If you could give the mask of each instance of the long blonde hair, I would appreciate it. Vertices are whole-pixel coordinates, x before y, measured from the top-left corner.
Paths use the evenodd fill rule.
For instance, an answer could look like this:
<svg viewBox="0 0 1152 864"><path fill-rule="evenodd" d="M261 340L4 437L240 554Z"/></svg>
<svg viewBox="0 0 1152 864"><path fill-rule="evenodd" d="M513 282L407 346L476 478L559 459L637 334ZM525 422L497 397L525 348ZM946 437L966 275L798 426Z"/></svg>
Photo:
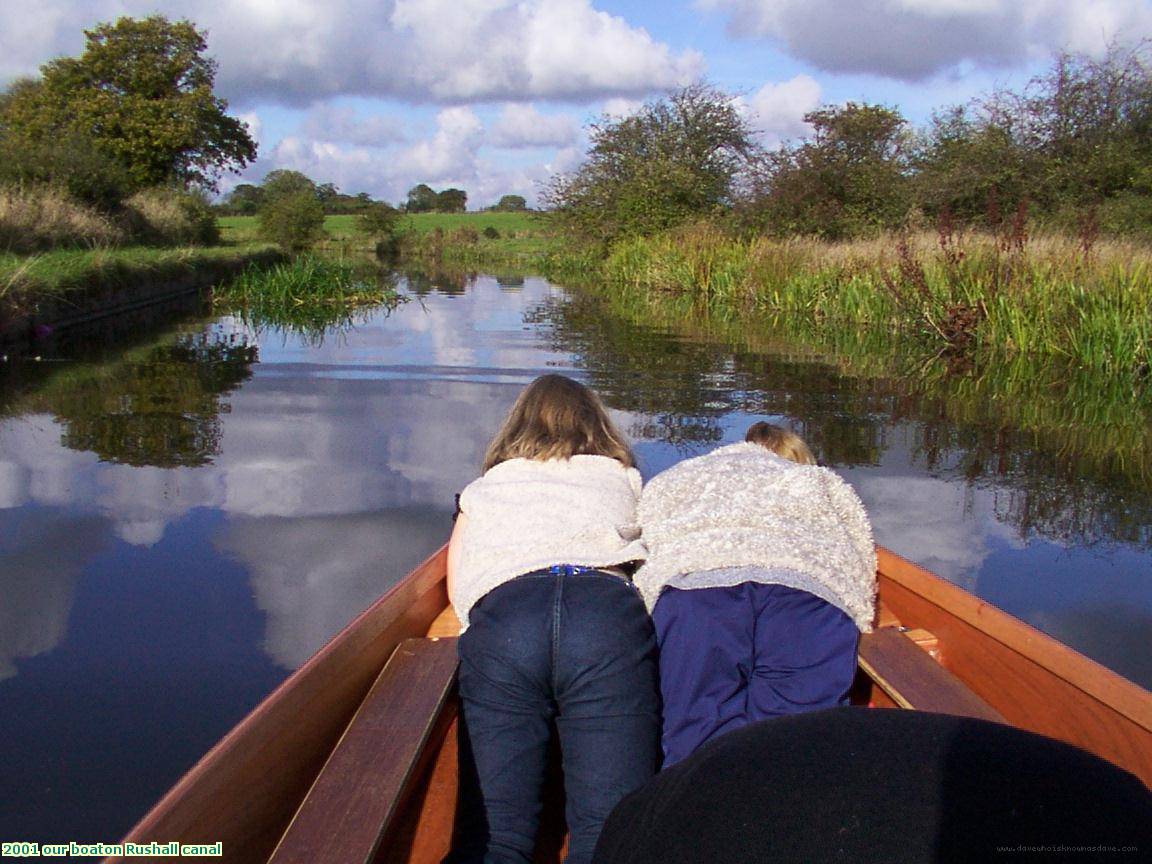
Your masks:
<svg viewBox="0 0 1152 864"><path fill-rule="evenodd" d="M816 460L804 440L794 433L779 426L761 421L748 428L745 441L759 444L782 457L801 464L816 465Z"/></svg>
<svg viewBox="0 0 1152 864"><path fill-rule="evenodd" d="M565 459L580 454L605 456L616 459L626 467L634 467L635 461L627 442L611 421L599 398L590 389L563 375L548 374L535 379L518 397L502 427L488 447L483 464L484 472L504 461L515 458L524 458L536 460Z"/></svg>

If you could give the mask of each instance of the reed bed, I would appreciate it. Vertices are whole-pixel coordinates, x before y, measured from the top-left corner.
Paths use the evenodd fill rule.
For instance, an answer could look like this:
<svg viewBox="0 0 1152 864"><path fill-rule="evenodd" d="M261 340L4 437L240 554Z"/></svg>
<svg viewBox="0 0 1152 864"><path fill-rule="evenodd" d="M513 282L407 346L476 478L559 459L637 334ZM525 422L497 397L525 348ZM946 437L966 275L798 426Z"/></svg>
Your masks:
<svg viewBox="0 0 1152 864"><path fill-rule="evenodd" d="M354 324L356 311L379 306L392 309L407 300L384 273L359 264L310 255L305 255L269 268L249 268L229 283L214 290L212 301L214 306L236 312L258 329L271 326L314 337L329 329L343 329Z"/></svg>
<svg viewBox="0 0 1152 864"><path fill-rule="evenodd" d="M1146 246L1119 241L1096 242L1080 238L939 234L889 235L869 240L832 244L804 239L734 238L707 224L658 236L625 241L612 248L602 270L610 283L647 294L664 293L684 294L717 310L755 307L771 313L901 333L953 354L982 349L1008 355L1060 355L1078 365L1102 372L1147 378L1152 357L1152 254Z"/></svg>

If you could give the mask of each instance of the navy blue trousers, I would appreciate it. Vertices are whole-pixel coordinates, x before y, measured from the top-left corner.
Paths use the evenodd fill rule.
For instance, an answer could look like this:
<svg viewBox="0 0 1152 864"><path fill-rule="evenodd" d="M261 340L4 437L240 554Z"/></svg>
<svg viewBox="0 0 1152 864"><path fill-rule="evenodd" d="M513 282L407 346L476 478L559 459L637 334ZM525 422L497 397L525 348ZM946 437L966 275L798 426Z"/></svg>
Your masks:
<svg viewBox="0 0 1152 864"><path fill-rule="evenodd" d="M660 721L656 643L652 622L636 589L622 579L595 571L565 575L542 572L522 576L492 590L469 611L470 625L459 641L459 689L462 709L461 772L462 796L478 795L480 800L467 802L472 823L458 826L451 861L531 862L536 841L552 726L556 727L562 754L570 864L589 861L605 820L618 801L653 777L659 765Z"/></svg>
<svg viewBox="0 0 1152 864"><path fill-rule="evenodd" d="M758 720L848 704L848 692L856 672L859 632L852 620L841 610L810 593L779 585L746 582L736 586L681 590L669 587L661 594L653 613L660 650L660 682L664 713L662 741L665 768L685 758L710 739Z"/></svg>

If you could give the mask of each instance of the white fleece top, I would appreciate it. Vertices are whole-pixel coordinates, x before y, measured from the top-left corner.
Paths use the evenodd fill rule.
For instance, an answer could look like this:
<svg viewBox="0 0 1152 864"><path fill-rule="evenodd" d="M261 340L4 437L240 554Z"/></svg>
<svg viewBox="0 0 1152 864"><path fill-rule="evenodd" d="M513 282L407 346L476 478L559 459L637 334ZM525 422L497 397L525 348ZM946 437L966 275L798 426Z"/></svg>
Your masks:
<svg viewBox="0 0 1152 864"><path fill-rule="evenodd" d="M640 472L606 456L577 455L570 459L541 461L518 458L499 463L465 488L460 497L460 510L467 518L457 539L459 554L451 601L464 630L468 625L468 612L475 603L494 588L522 574L560 564L606 567L644 558L645 552L636 522L636 506L641 486Z"/></svg>
<svg viewBox="0 0 1152 864"><path fill-rule="evenodd" d="M876 591L876 555L870 524L860 499L848 484L828 469L791 462L754 443L738 443L681 462L652 479L644 489L638 511L648 558L634 578L650 610L668 584L686 588L732 584L731 579L773 582L811 591L844 610L864 633L872 629ZM763 577L749 580L757 571L732 568L758 568Z"/></svg>

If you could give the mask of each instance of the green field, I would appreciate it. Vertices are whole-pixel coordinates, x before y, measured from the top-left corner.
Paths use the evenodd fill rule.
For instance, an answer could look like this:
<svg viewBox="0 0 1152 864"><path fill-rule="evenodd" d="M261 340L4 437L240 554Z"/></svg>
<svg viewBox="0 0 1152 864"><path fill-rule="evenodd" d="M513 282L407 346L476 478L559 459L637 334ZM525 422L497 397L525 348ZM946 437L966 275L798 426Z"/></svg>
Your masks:
<svg viewBox="0 0 1152 864"><path fill-rule="evenodd" d="M488 227L495 229L502 239L528 240L533 237L544 237L548 232L546 217L541 214L529 212L477 212L473 213L421 213L401 216L399 225L401 232L410 232L420 236L430 234L439 228L447 235L468 227L481 233ZM218 219L224 242L231 244L241 244L256 241L259 236L258 219L253 216L226 216ZM364 240L364 235L357 230L355 215L330 215L325 218L324 230L334 242Z"/></svg>

